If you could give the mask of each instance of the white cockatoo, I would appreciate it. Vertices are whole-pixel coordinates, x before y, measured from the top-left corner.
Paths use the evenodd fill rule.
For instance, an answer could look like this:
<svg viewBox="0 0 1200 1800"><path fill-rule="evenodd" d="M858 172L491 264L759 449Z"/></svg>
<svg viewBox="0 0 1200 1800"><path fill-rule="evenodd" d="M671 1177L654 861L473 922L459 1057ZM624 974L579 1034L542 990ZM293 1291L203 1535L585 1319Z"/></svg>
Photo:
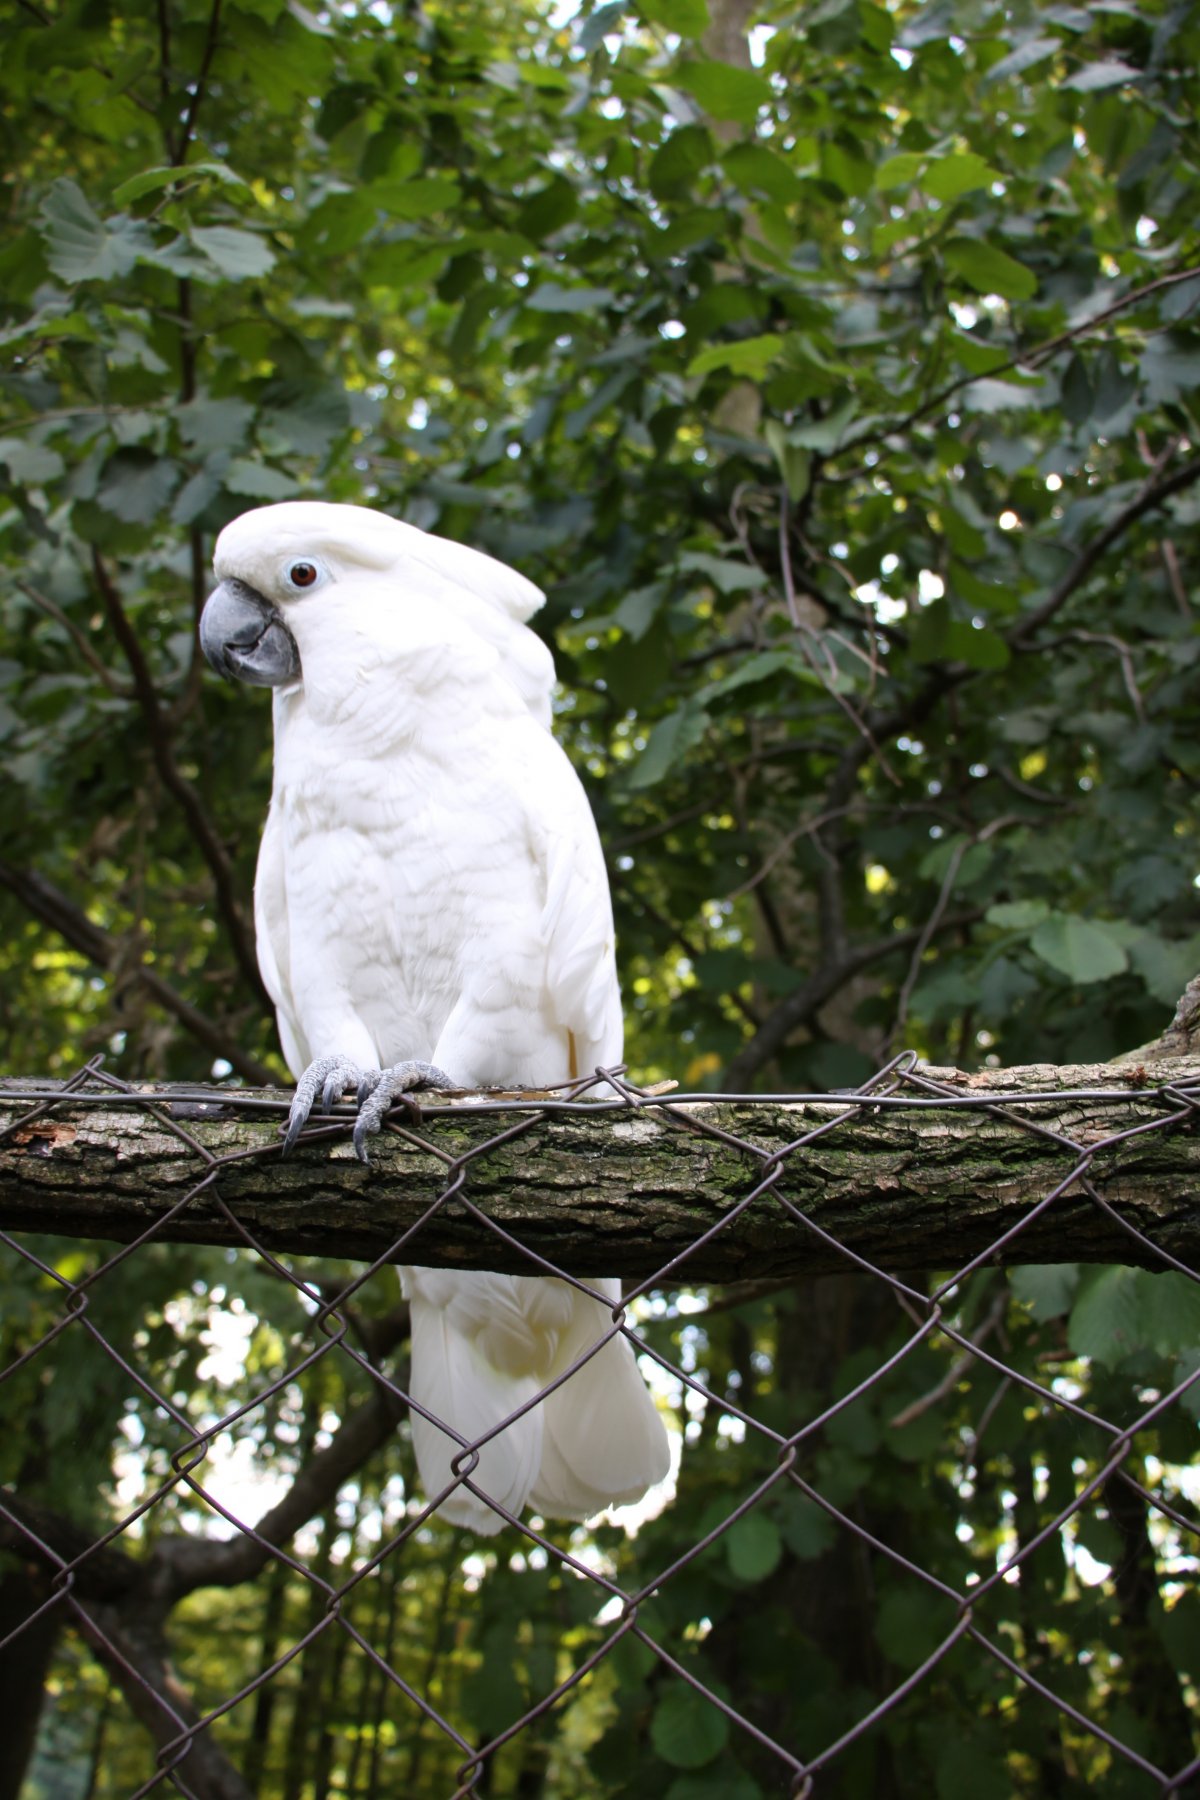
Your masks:
<svg viewBox="0 0 1200 1800"><path fill-rule="evenodd" d="M288 1128L292 1144L318 1099L358 1089L358 1154L396 1096L418 1086L545 1086L621 1060L623 1033L606 869L587 799L569 761L550 733L552 656L525 624L544 598L530 581L485 555L360 506L290 502L249 511L224 529L215 547L216 586L200 620L201 647L219 673L274 689L274 786L254 888L258 960L297 1086ZM407 1267L399 1272L411 1305L411 1425L423 1486L448 1520L490 1534L504 1522L471 1487L517 1516L527 1504L552 1517L579 1518L639 1497L668 1470L667 1435L624 1335L617 1334L535 1405L536 1396L612 1330L618 1282L589 1282L599 1300L558 1279ZM472 1485L456 1484L455 1457Z"/></svg>

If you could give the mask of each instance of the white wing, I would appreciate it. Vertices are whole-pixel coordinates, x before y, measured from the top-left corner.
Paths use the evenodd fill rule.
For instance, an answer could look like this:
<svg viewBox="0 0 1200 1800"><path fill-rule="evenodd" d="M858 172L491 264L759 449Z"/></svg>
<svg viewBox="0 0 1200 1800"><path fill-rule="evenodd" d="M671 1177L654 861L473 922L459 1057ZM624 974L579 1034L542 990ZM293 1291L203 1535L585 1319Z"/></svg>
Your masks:
<svg viewBox="0 0 1200 1800"><path fill-rule="evenodd" d="M254 911L257 959L264 984L276 1007L281 1043L288 1066L298 1076L311 1058L299 1026L291 979L292 948L286 889L283 828L273 803L261 839L254 891Z"/></svg>
<svg viewBox="0 0 1200 1800"><path fill-rule="evenodd" d="M539 927L546 947L546 985L552 1015L574 1038L577 1073L620 1061L623 1048L623 1023L615 955L615 935L607 874L598 834L585 793L564 752L555 744L553 754L540 759L539 777L530 822L534 853L542 871L545 898Z"/></svg>

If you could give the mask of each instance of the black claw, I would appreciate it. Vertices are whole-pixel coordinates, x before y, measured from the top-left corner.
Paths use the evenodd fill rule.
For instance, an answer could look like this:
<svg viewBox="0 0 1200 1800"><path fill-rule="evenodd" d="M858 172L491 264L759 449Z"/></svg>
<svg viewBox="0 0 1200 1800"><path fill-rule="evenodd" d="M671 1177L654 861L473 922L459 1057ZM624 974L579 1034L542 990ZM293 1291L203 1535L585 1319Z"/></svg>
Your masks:
<svg viewBox="0 0 1200 1800"><path fill-rule="evenodd" d="M353 1142L355 1153L359 1161L365 1166L370 1167L370 1159L367 1146L367 1137L372 1127L367 1116L360 1112L353 1131Z"/></svg>
<svg viewBox="0 0 1200 1800"><path fill-rule="evenodd" d="M311 1107L297 1107L294 1102L288 1121L283 1144L283 1155L288 1155L294 1147L310 1115Z"/></svg>

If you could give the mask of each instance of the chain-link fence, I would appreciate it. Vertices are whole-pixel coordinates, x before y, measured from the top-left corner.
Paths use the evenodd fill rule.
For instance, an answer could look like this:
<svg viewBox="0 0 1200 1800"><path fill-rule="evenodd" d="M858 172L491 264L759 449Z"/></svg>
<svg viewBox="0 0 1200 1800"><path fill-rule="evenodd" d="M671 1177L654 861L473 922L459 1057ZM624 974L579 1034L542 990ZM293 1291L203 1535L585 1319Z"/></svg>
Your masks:
<svg viewBox="0 0 1200 1800"><path fill-rule="evenodd" d="M62 1195L82 1183L81 1143L122 1218L121 1248L2 1233L15 1323L0 1383L13 1481L0 1498L0 1541L19 1617L0 1589L0 1657L23 1644L62 1704L61 1642L81 1643L108 1685L90 1725L89 1796L174 1789L202 1800L266 1791L273 1695L288 1683L297 1718L335 1666L358 1710L331 1730L325 1767L281 1775L278 1792L394 1795L622 1791L587 1774L586 1744L568 1776L505 1774L504 1754L568 1713L602 1670L636 1661L642 1682L668 1681L675 1698L654 1738L676 1770L706 1767L704 1717L719 1721L712 1741L744 1747L779 1792L871 1792L846 1774L859 1750L935 1684L948 1711L983 1708L977 1684L991 1682L994 1717L1019 1707L1073 1749L1058 1772L1112 1792L1184 1794L1200 1767L1177 1733L1106 1703L1124 1662L1171 1672L1170 1709L1185 1716L1195 1699L1187 1654L1162 1657L1195 1598L1197 1517L1190 1469L1153 1434L1179 1416L1200 1364L1184 1352L1168 1387L1137 1371L1113 1417L1081 1376L1088 1335L1020 1357L1005 1331L1013 1298L1001 1272L1044 1256L1056 1218L1076 1220L1065 1254L1085 1259L1078 1209L1129 1244L1129 1263L1197 1284L1185 1247L1196 1196L1176 1181L1169 1239L1129 1199L1133 1161L1188 1139L1200 1117L1200 1081L1127 1068L1102 1088L997 1091L946 1085L902 1056L853 1095L715 1098L637 1090L615 1071L554 1095L494 1098L468 1110L488 1122L466 1150L447 1139L467 1109L441 1103L391 1114L388 1129L444 1173L421 1193L420 1217L368 1264L329 1282L268 1243L221 1186L278 1156L283 1099L227 1091L131 1088L91 1064L68 1084L6 1084L0 1208L15 1164L63 1165ZM405 1308L364 1304L397 1262L416 1263L450 1216L477 1247L474 1262L583 1282L488 1208L490 1167L515 1142L528 1158L555 1121L578 1119L598 1138L629 1130L635 1115L653 1119L657 1145L719 1147L725 1198L717 1216L656 1266L653 1196L643 1200L642 1276L612 1316L612 1332L631 1337L651 1386L681 1423L681 1458L665 1508L683 1504L699 1418L718 1412L728 1473L686 1547L628 1580L591 1532L512 1518L487 1548L520 1580L536 1569L570 1581L570 1613L511 1716L469 1734L447 1678L490 1566L469 1533L429 1528L439 1498L419 1494L411 1467L373 1487L366 1472L403 1437ZM819 1547L850 1546L861 1564L919 1594L923 1617L823 1736L780 1731L787 1709L763 1706L753 1668L714 1681L692 1652L706 1633L696 1583L718 1557L725 1587L770 1578L784 1514ZM986 1243L945 1274L921 1276L920 1229L901 1261L844 1244L797 1198L797 1170L820 1192L823 1154L900 1118L928 1132L911 1170L938 1162L942 1131L965 1115L1000 1127L991 1148L1000 1188L1032 1138L1057 1166L1036 1200L993 1214ZM717 1395L694 1322L796 1284L795 1273L763 1282L743 1257L728 1295L710 1281L723 1245L754 1220L781 1216L823 1268L843 1267L904 1325L844 1390L788 1417L785 1395L762 1404L733 1380ZM981 1481L982 1442L1002 1406L1057 1426L1033 1460L1034 1513L1005 1491L996 1500L997 1538L955 1579L944 1546L893 1530L828 1475L822 1449L918 1361L917 1390L889 1424L923 1429L975 1383L969 1427L955 1425L954 1472L926 1437L947 1496L945 1543L971 1536L966 1499ZM235 1310L237 1403L191 1407L173 1335L127 1285L133 1268L192 1252L174 1239L202 1212L195 1236L223 1246L221 1285L205 1293ZM125 1421L100 1531L78 1525L80 1469L43 1414L81 1368ZM1096 1612L1086 1639L1017 1617L1047 1546L1064 1546L1073 1606L1088 1587L1109 1594L1107 1643ZM179 1676L170 1659L174 1612L247 1582L260 1598L239 1635L227 1611L211 1616L223 1653ZM127 1114L170 1155L169 1193L130 1225L139 1194L138 1155L87 1136L99 1114ZM293 1306L285 1355L248 1357L263 1281ZM309 1131L295 1164L344 1171L350 1114ZM146 1748L142 1775L116 1774L99 1749L115 1711ZM1010 1791L979 1751L980 1793L1038 1791L1037 1752L1018 1743L1004 1754L1034 1760ZM253 1144L214 1150L197 1122L221 1116L253 1126ZM274 1460L256 1474L241 1454L269 1418ZM1107 1566L1084 1550L1097 1518L1118 1544ZM662 1496L622 1517L646 1545ZM418 1577L419 1626L405 1627L404 1581ZM456 1479L471 1487L480 1446L463 1444ZM756 1792L693 1778L680 1794ZM345 1256L336 1213L327 1218L329 1258ZM1162 1629L1152 1656L1132 1640L1148 1623ZM894 1792L934 1791L912 1767ZM1120 1338L1122 1288L1105 1293ZM770 1655L786 1671L791 1646L776 1638ZM231 1350L208 1331L210 1363ZM300 1442L279 1462L289 1427Z"/></svg>

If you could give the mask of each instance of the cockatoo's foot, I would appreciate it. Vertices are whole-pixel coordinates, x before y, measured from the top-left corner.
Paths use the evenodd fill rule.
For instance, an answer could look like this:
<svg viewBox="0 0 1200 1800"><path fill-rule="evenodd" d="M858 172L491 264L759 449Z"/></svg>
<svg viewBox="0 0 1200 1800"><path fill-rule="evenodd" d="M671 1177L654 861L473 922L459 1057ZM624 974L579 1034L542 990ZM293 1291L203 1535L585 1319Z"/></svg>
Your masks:
<svg viewBox="0 0 1200 1800"><path fill-rule="evenodd" d="M391 1103L422 1086L449 1088L458 1085L440 1069L423 1061L405 1061L382 1071L375 1069L365 1071L349 1059L338 1055L315 1059L300 1076L290 1109L283 1150L290 1153L321 1095L321 1110L327 1113L334 1101L349 1087L355 1088L360 1113L354 1129L354 1148L360 1160L368 1164L366 1137L377 1132Z"/></svg>
<svg viewBox="0 0 1200 1800"><path fill-rule="evenodd" d="M413 1060L397 1064L382 1071L371 1071L359 1084L359 1114L354 1128L353 1139L356 1155L365 1164L369 1163L366 1139L380 1130L386 1112L397 1099L405 1099L414 1090L421 1087L453 1088L459 1085L442 1070L426 1062Z"/></svg>

